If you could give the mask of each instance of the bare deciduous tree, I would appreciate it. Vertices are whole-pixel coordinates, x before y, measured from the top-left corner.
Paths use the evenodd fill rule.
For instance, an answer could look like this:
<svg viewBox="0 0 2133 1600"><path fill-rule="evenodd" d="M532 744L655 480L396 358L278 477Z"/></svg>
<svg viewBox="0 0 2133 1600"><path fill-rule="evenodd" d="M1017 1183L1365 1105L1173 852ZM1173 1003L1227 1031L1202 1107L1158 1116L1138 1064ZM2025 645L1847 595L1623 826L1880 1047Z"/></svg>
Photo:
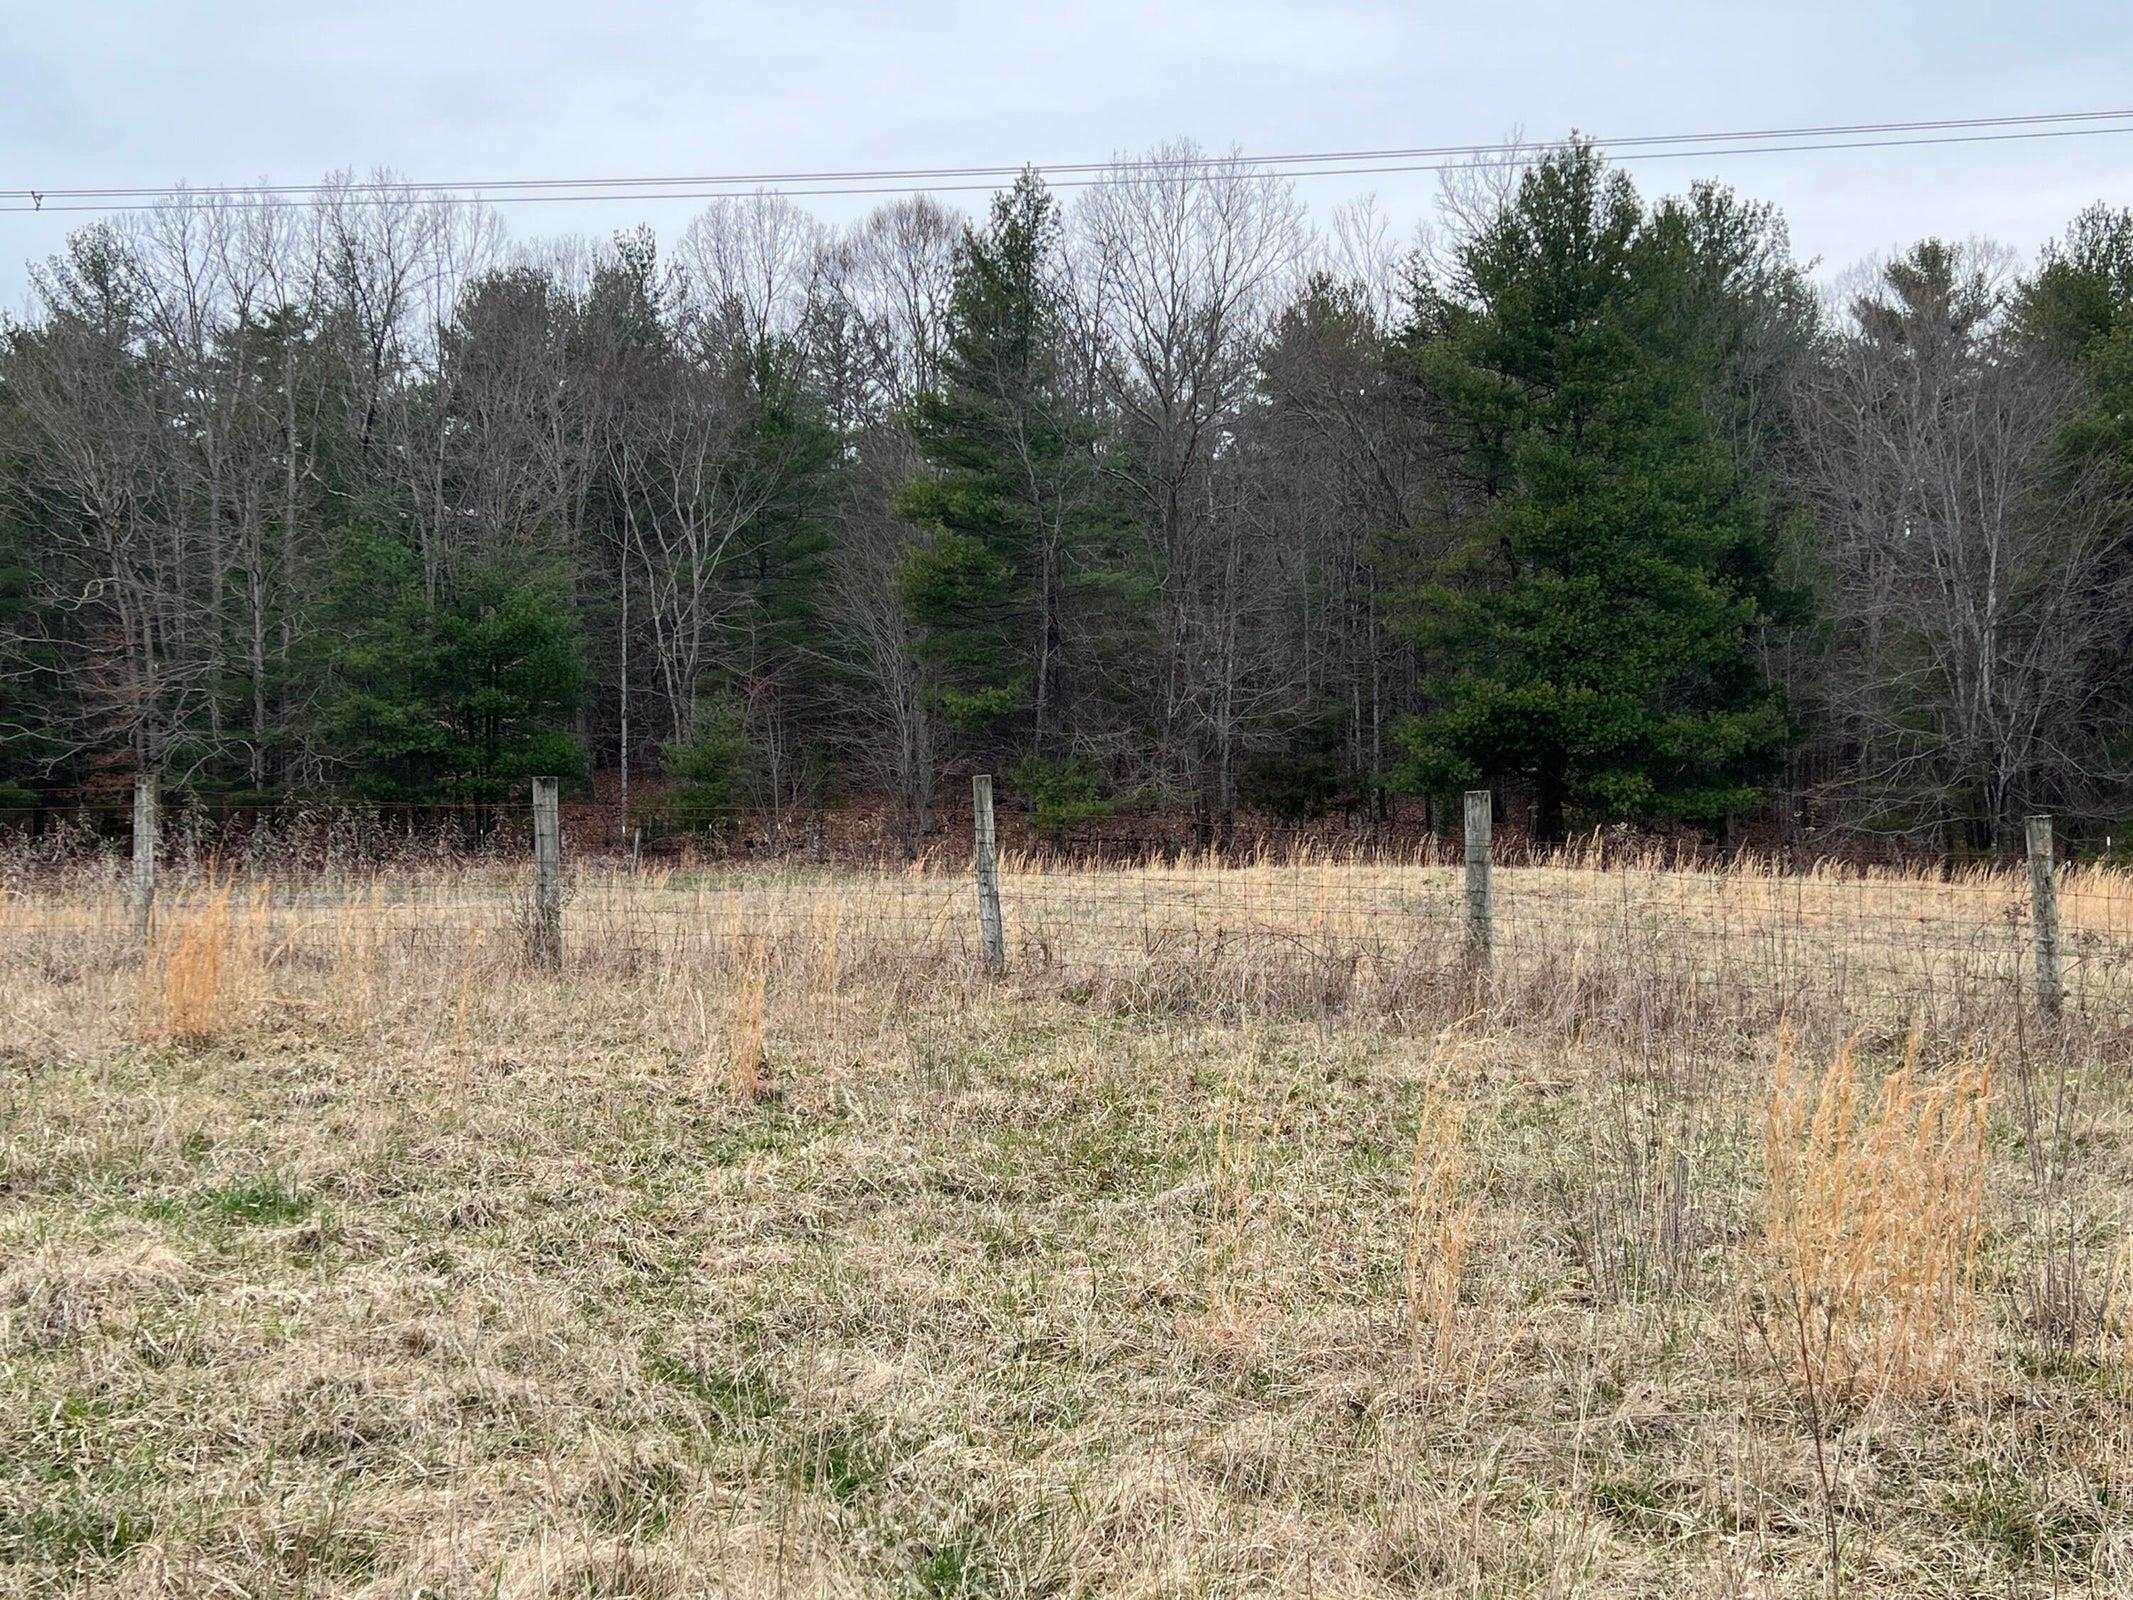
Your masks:
<svg viewBox="0 0 2133 1600"><path fill-rule="evenodd" d="M2047 355L2008 340L2001 325L2003 275L1991 252L1929 243L1887 266L1875 287L1852 300L1847 327L1802 387L1800 479L1819 516L1822 599L1837 640L1826 656L1825 695L1850 747L1843 786L1874 827L1949 834L1970 847L2007 846L2026 807L2044 803L2085 810L2099 786L2120 780L2098 710L2106 686L2097 670L2130 598L2109 503L2091 469L2071 464L2057 448L2060 429L2079 393L2074 377Z"/></svg>
<svg viewBox="0 0 2133 1600"><path fill-rule="evenodd" d="M1253 714L1271 702L1261 670L1286 670L1237 624L1259 546L1231 511L1236 490L1226 454L1271 311L1283 296L1304 246L1300 207L1288 182L1182 142L1158 148L1140 165L1120 165L1083 196L1075 211L1079 310L1095 366L1122 438L1108 460L1143 525L1150 579L1159 598L1154 626L1160 748L1168 779L1192 793L1203 836L1225 830L1236 804L1236 755Z"/></svg>

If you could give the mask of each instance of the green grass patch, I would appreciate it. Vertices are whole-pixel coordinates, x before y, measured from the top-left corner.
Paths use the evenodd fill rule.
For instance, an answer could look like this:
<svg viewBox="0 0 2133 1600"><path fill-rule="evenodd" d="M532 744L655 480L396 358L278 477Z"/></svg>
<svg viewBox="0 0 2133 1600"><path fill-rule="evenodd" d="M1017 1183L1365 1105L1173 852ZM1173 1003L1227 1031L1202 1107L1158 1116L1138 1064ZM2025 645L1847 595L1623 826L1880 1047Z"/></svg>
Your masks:
<svg viewBox="0 0 2133 1600"><path fill-rule="evenodd" d="M241 1226L289 1226L306 1219L314 1213L318 1202L276 1179L264 1178L234 1183L200 1192L198 1206L215 1219Z"/></svg>
<svg viewBox="0 0 2133 1600"><path fill-rule="evenodd" d="M682 1392L709 1413L720 1433L732 1433L747 1424L770 1419L785 1408L789 1400L770 1377L758 1369L718 1364L703 1354L688 1354L657 1348L645 1356L644 1365L647 1375Z"/></svg>
<svg viewBox="0 0 2133 1600"><path fill-rule="evenodd" d="M1973 1471L1971 1481L1950 1492L1943 1501L1950 1517L1975 1540L1999 1548L2019 1565L2062 1564L2085 1558L2100 1531L2094 1508L2050 1496L2047 1488L2014 1474L1985 1468Z"/></svg>
<svg viewBox="0 0 2133 1600"><path fill-rule="evenodd" d="M798 1485L849 1506L885 1480L894 1455L880 1435L857 1418L807 1429L793 1440L793 1478Z"/></svg>
<svg viewBox="0 0 2133 1600"><path fill-rule="evenodd" d="M156 1521L149 1509L128 1500L103 1500L75 1494L18 1505L0 1505L0 1557L9 1562L69 1570L88 1562L112 1560L155 1535Z"/></svg>

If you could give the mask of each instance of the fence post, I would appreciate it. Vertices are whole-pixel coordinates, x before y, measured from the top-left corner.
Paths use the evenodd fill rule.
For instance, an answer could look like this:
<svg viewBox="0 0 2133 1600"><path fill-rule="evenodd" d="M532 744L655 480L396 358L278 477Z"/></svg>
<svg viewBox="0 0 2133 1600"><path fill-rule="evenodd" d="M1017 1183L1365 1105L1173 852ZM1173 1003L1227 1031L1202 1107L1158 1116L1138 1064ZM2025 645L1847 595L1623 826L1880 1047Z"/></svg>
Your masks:
<svg viewBox="0 0 2133 1600"><path fill-rule="evenodd" d="M154 773L144 772L136 776L133 811L132 866L132 904L138 940L145 948L153 932L158 844L159 780Z"/></svg>
<svg viewBox="0 0 2133 1600"><path fill-rule="evenodd" d="M2054 865L2054 827L2050 815L2031 815L2026 822L2027 849L2032 905L2038 1004L2045 1020L2057 1019L2062 1003L2059 918Z"/></svg>
<svg viewBox="0 0 2133 1600"><path fill-rule="evenodd" d="M1466 913L1466 952L1469 969L1477 975L1485 974L1491 966L1493 909L1491 836L1492 832L1492 796L1487 788L1465 792L1464 842Z"/></svg>
<svg viewBox="0 0 2133 1600"><path fill-rule="evenodd" d="M987 972L997 974L1005 969L1004 928L999 897L992 777L981 774L973 777L973 807L976 881L983 964Z"/></svg>
<svg viewBox="0 0 2133 1600"><path fill-rule="evenodd" d="M560 968L562 955L562 860L558 802L559 780L551 776L531 779L535 881L532 926L530 932L530 953L535 964L552 969Z"/></svg>

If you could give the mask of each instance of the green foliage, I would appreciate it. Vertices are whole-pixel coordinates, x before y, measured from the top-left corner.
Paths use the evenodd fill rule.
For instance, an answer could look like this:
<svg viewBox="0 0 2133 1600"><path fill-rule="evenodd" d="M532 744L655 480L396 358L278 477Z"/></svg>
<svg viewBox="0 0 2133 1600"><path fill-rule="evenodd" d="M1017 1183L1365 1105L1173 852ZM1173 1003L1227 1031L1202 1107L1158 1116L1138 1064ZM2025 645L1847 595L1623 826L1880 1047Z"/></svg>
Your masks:
<svg viewBox="0 0 2133 1600"><path fill-rule="evenodd" d="M1081 481L1088 459L1063 392L1059 303L1053 264L1061 232L1057 204L1032 172L994 202L988 226L967 233L958 252L940 387L917 402L911 424L931 473L908 484L894 503L898 517L927 531L901 572L902 603L921 634L921 649L939 674L939 707L950 723L967 734L1000 738L1027 729L1040 750L1060 731L1061 613L1070 586L1069 557L1089 536L1093 513Z"/></svg>
<svg viewBox="0 0 2133 1600"><path fill-rule="evenodd" d="M2063 238L2050 246L2036 275L2015 296L2014 321L2022 336L2062 355L2081 358L2133 320L2133 209L2113 209L2100 203L2080 214Z"/></svg>
<svg viewBox="0 0 2133 1600"><path fill-rule="evenodd" d="M15 640L8 671L0 672L0 772L47 772L66 763L67 745L57 728L73 708L75 680L69 666L80 658L67 637L71 631L65 609L41 606L34 597L35 527L8 513L12 492L7 435L11 423L4 386L0 386L0 637Z"/></svg>
<svg viewBox="0 0 2133 1600"><path fill-rule="evenodd" d="M2114 209L2098 204L2079 216L2064 238L2050 247L2036 276L2015 296L2014 324L2022 336L2077 366L2088 381L2089 397L2067 426L2064 443L2071 463L2098 465L2109 475L2116 493L2133 497L2133 209Z"/></svg>
<svg viewBox="0 0 2133 1600"><path fill-rule="evenodd" d="M809 389L806 351L787 340L769 339L750 352L744 383L750 422L746 448L731 475L728 499L751 508L749 541L743 560L752 626L735 670L748 679L778 678L797 692L814 671L830 555L840 446L819 396Z"/></svg>
<svg viewBox="0 0 2133 1600"><path fill-rule="evenodd" d="M1011 716L1026 696L1025 678L1013 672L1011 650L1003 639L999 617L1014 604L1016 582L1012 567L980 538L957 531L938 518L940 527L931 540L908 553L899 574L900 596L907 613L925 627L925 650L937 670L939 708L950 724L968 731L981 731ZM931 482L917 485L904 498L907 516L913 507L938 506L957 492L951 485Z"/></svg>
<svg viewBox="0 0 2133 1600"><path fill-rule="evenodd" d="M1285 822L1301 822L1323 817L1338 805L1344 788L1338 756L1318 751L1253 755L1240 765L1238 780L1239 801L1246 807Z"/></svg>
<svg viewBox="0 0 2133 1600"><path fill-rule="evenodd" d="M584 754L567 728L588 684L574 619L553 585L479 569L463 574L432 602L408 552L389 539L358 532L346 540L331 609L335 622L326 667L329 690L322 717L328 752L351 770L353 788L370 798L415 801L497 800L535 774L582 778Z"/></svg>
<svg viewBox="0 0 2133 1600"><path fill-rule="evenodd" d="M2133 299L2129 299L2125 318L2086 347L2082 360L2091 386L2091 400L2068 424L2064 445L2075 461L2095 459L2107 465L2117 494L2133 497Z"/></svg>
<svg viewBox="0 0 2133 1600"><path fill-rule="evenodd" d="M1008 775L1013 785L1030 799L1032 828L1043 838L1055 844L1063 843L1069 834L1115 813L1116 801L1103 795L1100 777L1091 764L1082 759L1050 760L1031 756L1016 765Z"/></svg>
<svg viewBox="0 0 2133 1600"><path fill-rule="evenodd" d="M1788 734L1782 704L1757 671L1751 636L1781 599L1770 570L1774 509L1713 439L1703 396L1720 377L1705 343L1674 337L1672 312L1698 283L1694 232L1668 213L1648 217L1626 176L1608 173L1591 148L1577 145L1529 171L1515 199L1463 247L1455 293L1424 298L1412 342L1417 367L1465 438L1477 480L1479 509L1459 527L1463 556L1453 578L1418 595L1416 637L1437 662L1432 709L1403 728L1408 786L1439 792L1505 776L1531 787L1541 836L1560 836L1567 815L1712 823L1757 799L1756 785Z"/></svg>
<svg viewBox="0 0 2133 1600"><path fill-rule="evenodd" d="M1339 703L1321 703L1286 727L1280 742L1249 755L1237 767L1238 802L1248 809L1287 823L1311 821L1355 800L1368 790L1368 779L1349 770L1345 759L1344 708Z"/></svg>
<svg viewBox="0 0 2133 1600"><path fill-rule="evenodd" d="M716 832L730 824L745 801L751 750L744 719L737 708L723 701L699 712L695 727L688 737L665 745L662 762L672 785L671 807L674 824L692 832Z"/></svg>
<svg viewBox="0 0 2133 1600"><path fill-rule="evenodd" d="M1339 806L1350 787L1343 769L1338 711L1309 720L1298 728L1284 748L1255 754L1240 764L1237 782L1239 800L1245 807L1285 822L1302 822L1322 817Z"/></svg>

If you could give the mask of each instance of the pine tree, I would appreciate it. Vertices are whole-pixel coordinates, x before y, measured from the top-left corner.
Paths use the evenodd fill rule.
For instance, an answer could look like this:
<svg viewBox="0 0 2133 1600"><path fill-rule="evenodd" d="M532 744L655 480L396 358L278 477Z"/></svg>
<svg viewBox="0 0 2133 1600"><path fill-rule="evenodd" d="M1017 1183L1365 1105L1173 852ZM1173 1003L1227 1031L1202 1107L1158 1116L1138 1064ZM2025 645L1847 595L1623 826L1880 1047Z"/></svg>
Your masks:
<svg viewBox="0 0 2133 1600"><path fill-rule="evenodd" d="M2014 310L2015 327L2023 338L2080 369L2088 386L2088 402L2070 422L2066 440L2067 453L2077 462L2101 462L2119 494L2133 499L2133 209L2112 209L2099 203L2080 214L2063 238L2049 246L2036 276L2017 293Z"/></svg>
<svg viewBox="0 0 2133 1600"><path fill-rule="evenodd" d="M535 774L581 778L585 754L567 729L586 688L587 677L574 621L554 586L479 568L464 572L438 604L429 602L409 553L387 538L356 531L346 538L332 602L326 674L331 687L320 720L330 755L350 771L352 789L368 798L416 802L497 800Z"/></svg>
<svg viewBox="0 0 2133 1600"><path fill-rule="evenodd" d="M1715 377L1668 328L1693 280L1679 228L1655 225L1624 175L1608 173L1592 148L1578 144L1548 157L1525 176L1514 199L1463 247L1451 291L1426 295L1411 340L1415 362L1468 446L1477 507L1458 529L1463 554L1452 580L1420 595L1418 633L1440 663L1431 710L1404 729L1409 785L1440 793L1483 780L1508 780L1531 792L1535 835L1559 839L1570 817L1716 823L1749 803L1788 731L1781 702L1759 675L1750 636L1780 598L1770 574L1771 509L1716 440L1702 393Z"/></svg>
<svg viewBox="0 0 2133 1600"><path fill-rule="evenodd" d="M951 723L971 733L1049 756L1060 737L1069 692L1065 616L1073 551L1086 534L1087 500L1080 487L1087 463L1065 402L1054 272L1060 227L1056 203L1033 172L1026 172L994 204L987 228L966 234L958 256L940 388L920 401L914 421L918 445L933 472L908 486L897 502L898 515L927 531L901 573L902 595L940 674L942 710Z"/></svg>

